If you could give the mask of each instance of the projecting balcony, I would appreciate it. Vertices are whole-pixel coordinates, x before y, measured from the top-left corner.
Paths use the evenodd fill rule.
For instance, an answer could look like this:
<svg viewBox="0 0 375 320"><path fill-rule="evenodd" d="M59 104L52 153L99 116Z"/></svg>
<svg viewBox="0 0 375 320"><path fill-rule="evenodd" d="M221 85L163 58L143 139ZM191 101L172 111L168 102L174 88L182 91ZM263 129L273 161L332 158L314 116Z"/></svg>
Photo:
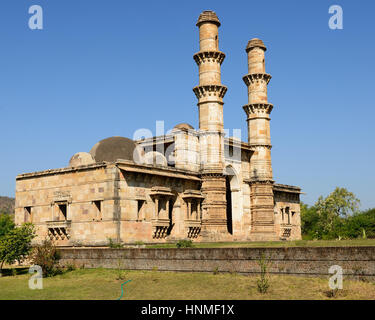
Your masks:
<svg viewBox="0 0 375 320"><path fill-rule="evenodd" d="M70 238L71 220L61 220L59 221L47 221L46 223L48 230L48 235L51 240L65 240L65 239L69 240Z"/></svg>
<svg viewBox="0 0 375 320"><path fill-rule="evenodd" d="M185 220L185 225L186 233L188 238L197 238L201 230L201 221L199 220Z"/></svg>
<svg viewBox="0 0 375 320"><path fill-rule="evenodd" d="M170 219L156 218L158 219L152 219L153 237L154 238L160 239L165 238L168 234L168 233L171 223Z"/></svg>

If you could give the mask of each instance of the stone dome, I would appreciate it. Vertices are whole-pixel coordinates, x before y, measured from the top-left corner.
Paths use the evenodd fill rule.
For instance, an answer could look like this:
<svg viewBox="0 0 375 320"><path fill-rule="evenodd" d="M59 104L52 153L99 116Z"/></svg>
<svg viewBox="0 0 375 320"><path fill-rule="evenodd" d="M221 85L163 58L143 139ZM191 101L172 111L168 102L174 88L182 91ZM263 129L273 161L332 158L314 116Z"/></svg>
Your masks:
<svg viewBox="0 0 375 320"><path fill-rule="evenodd" d="M246 49L247 52L256 47L262 48L265 52L266 50L266 46L265 46L263 41L262 40L257 38L254 38L250 40L249 39Z"/></svg>
<svg viewBox="0 0 375 320"><path fill-rule="evenodd" d="M181 123L176 125L175 125L173 129L186 130L186 131L189 130L194 130L194 127L187 123Z"/></svg>
<svg viewBox="0 0 375 320"><path fill-rule="evenodd" d="M95 161L90 153L84 152L79 152L72 156L69 162L69 167L75 167L83 165L87 165L95 163Z"/></svg>
<svg viewBox="0 0 375 320"><path fill-rule="evenodd" d="M134 141L130 139L124 137L120 137L111 137L100 141L91 149L90 153L96 162L104 162L102 161L110 162L114 162L120 159L125 160L129 160L133 161L133 155L136 145Z"/></svg>
<svg viewBox="0 0 375 320"><path fill-rule="evenodd" d="M220 26L220 22L215 12L210 10L204 10L200 15L196 24L198 27L203 23L206 22L210 22L215 24L218 26Z"/></svg>

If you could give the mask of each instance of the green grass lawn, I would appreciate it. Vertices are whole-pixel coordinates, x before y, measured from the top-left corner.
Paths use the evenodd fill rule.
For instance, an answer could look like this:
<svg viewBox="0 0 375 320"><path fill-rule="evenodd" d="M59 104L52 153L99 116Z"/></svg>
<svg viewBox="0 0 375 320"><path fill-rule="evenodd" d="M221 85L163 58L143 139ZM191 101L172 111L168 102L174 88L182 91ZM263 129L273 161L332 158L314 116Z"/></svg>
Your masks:
<svg viewBox="0 0 375 320"><path fill-rule="evenodd" d="M43 290L31 290L28 286L29 274L25 274L28 269L22 269L24 274L12 275L7 275L0 278L0 299L36 299L40 300L53 299L61 300L66 299L83 299L87 300L100 299L117 300L121 294L121 284L128 280L132 281L124 285L124 295L122 300L135 299L139 300L148 299L156 300L185 299L199 300L206 299L220 300L233 299L356 299L375 299L375 283L350 280L344 280L344 287L335 298L327 298L328 284L328 279L318 278L271 275L269 292L265 294L258 293L256 282L259 276L247 276L236 274L190 273L161 272L153 271L124 271L124 279L118 280L118 270L108 269L78 269L58 276L43 279Z"/></svg>
<svg viewBox="0 0 375 320"><path fill-rule="evenodd" d="M256 242L227 242L219 243L221 242L213 243L193 243L194 247L199 248L217 248L240 247L316 247L321 246L325 247L336 246L375 246L375 239L356 239L354 240L309 240L287 241ZM171 243L169 244L147 245L146 248L175 248L177 244Z"/></svg>

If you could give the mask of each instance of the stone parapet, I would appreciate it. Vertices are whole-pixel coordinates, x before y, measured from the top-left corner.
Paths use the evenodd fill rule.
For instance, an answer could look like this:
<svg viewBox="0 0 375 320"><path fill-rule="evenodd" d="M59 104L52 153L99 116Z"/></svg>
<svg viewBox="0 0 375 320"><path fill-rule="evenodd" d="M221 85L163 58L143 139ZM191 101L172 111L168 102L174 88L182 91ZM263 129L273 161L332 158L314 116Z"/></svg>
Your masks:
<svg viewBox="0 0 375 320"><path fill-rule="evenodd" d="M130 270L152 270L156 268L160 271L201 272L211 272L216 269L221 272L234 272L244 274L260 274L259 259L264 255L271 262L268 270L269 274L330 277L329 268L333 265L342 266L344 278L360 278L375 279L375 247L283 247L263 248L258 248L197 248L175 249L171 248L165 249L120 249L98 248L73 248L59 249L61 256L61 264L70 263L87 268L118 268L118 259L121 259L123 268Z"/></svg>

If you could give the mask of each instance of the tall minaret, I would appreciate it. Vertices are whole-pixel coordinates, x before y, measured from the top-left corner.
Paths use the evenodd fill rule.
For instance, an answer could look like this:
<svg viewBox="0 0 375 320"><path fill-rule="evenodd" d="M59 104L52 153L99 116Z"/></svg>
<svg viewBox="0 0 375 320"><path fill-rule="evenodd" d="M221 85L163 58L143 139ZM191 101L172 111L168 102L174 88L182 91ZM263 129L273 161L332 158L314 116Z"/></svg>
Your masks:
<svg viewBox="0 0 375 320"><path fill-rule="evenodd" d="M199 134L201 162L202 192L205 198L202 205L202 239L213 240L223 237L223 235L228 233L227 227L226 210L226 189L225 176L223 175L224 163L224 143L223 120L223 98L227 90L227 88L221 84L221 65L225 57L224 53L219 51L218 42L218 29L220 22L214 11L203 11L200 15L196 25L199 27L199 37L200 51L193 56L199 68L199 86L195 87L193 90L198 99L199 117Z"/></svg>
<svg viewBox="0 0 375 320"><path fill-rule="evenodd" d="M255 240L262 240L275 239L274 218L273 176L272 172L271 155L270 124L270 114L274 105L268 103L267 94L267 86L272 76L265 72L265 54L266 48L262 40L256 38L249 41L246 50L248 57L248 74L243 79L248 88L248 104L243 107L247 115L248 129L248 142L253 148L254 152L251 157L250 162L251 212L252 217L251 238Z"/></svg>

